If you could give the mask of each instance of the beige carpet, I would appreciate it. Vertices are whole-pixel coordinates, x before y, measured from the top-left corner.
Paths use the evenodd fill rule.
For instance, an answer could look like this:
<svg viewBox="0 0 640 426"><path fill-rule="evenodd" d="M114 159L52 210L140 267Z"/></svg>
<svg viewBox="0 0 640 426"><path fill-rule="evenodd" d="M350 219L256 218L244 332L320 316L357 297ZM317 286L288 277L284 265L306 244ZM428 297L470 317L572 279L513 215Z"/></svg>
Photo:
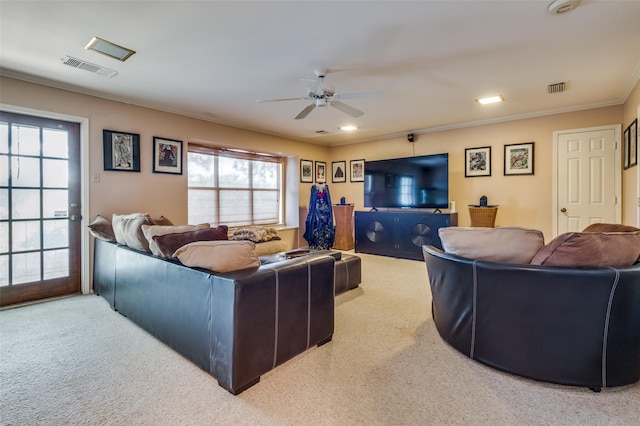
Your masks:
<svg viewBox="0 0 640 426"><path fill-rule="evenodd" d="M336 297L336 327L333 342L309 351L263 376L260 383L236 397L219 387L217 381L113 311L101 297L81 296L0 311L0 423L4 425L51 425L72 424L105 425L354 425L638 425L640 420L640 384L616 389L606 389L597 394L583 388L572 388L541 383L502 373L471 361L445 344L439 337L430 318L430 297L424 263L363 254L363 282L360 288Z"/></svg>

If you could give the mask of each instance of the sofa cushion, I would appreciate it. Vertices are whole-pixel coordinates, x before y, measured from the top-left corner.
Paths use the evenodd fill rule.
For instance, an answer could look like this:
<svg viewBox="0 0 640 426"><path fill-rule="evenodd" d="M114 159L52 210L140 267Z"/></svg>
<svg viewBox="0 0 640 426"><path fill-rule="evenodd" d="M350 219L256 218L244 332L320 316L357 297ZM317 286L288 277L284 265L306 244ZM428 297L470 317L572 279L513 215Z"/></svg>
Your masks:
<svg viewBox="0 0 640 426"><path fill-rule="evenodd" d="M147 213L133 213L125 215L113 214L112 221L114 233L116 240L119 244L123 244L135 249L147 252L150 252L147 239L145 237L141 229L142 225L154 225L153 221Z"/></svg>
<svg viewBox="0 0 640 426"><path fill-rule="evenodd" d="M154 236L160 236L170 234L174 234L195 231L201 229L206 229L211 226L207 223L203 224L197 225L161 226L163 225L142 225L141 229L147 241L150 252L155 255L162 257L163 254L154 240Z"/></svg>
<svg viewBox="0 0 640 426"><path fill-rule="evenodd" d="M239 228L234 231L230 239L233 240L247 240L251 241L255 243L263 242L280 239L275 228L252 225Z"/></svg>
<svg viewBox="0 0 640 426"><path fill-rule="evenodd" d="M598 223L594 223L586 227L582 232L636 232L640 231L640 228L636 228L632 226L630 226L619 224Z"/></svg>
<svg viewBox="0 0 640 426"><path fill-rule="evenodd" d="M112 223L109 219L104 217L98 214L91 224L88 225L89 230L90 234L99 239L110 242L116 242L116 240L113 229Z"/></svg>
<svg viewBox="0 0 640 426"><path fill-rule="evenodd" d="M536 253L544 246L544 237L541 231L518 227L501 227L493 228L471 227L448 227L439 229L439 235L445 252L471 259L496 262L528 264Z"/></svg>
<svg viewBox="0 0 640 426"><path fill-rule="evenodd" d="M152 237L153 244L149 243L152 250L154 245L160 252L159 256L170 258L177 249L187 244L198 241L207 241L228 240L228 228L225 224L214 228L194 230L189 232L173 233L161 235L156 235Z"/></svg>
<svg viewBox="0 0 640 426"><path fill-rule="evenodd" d="M199 241L184 245L176 250L173 256L179 259L182 264L191 267L197 267L207 269L218 272L227 272L260 266L260 261L256 253L255 244L250 241Z"/></svg>
<svg viewBox="0 0 640 426"><path fill-rule="evenodd" d="M593 268L610 267L621 267L633 265L640 256L640 231L636 232L571 232L561 234L540 250L531 260L531 264L538 265L573 267L589 267Z"/></svg>

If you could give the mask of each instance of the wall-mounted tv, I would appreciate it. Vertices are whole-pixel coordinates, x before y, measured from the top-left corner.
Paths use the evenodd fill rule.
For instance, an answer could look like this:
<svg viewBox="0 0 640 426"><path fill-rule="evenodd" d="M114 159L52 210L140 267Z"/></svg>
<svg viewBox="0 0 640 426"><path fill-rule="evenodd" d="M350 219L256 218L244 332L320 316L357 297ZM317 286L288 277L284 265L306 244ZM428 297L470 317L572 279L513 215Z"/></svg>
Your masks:
<svg viewBox="0 0 640 426"><path fill-rule="evenodd" d="M448 189L449 185L448 164L448 153L373 161L365 161L364 174L364 206L374 208L447 208L449 203Z"/></svg>

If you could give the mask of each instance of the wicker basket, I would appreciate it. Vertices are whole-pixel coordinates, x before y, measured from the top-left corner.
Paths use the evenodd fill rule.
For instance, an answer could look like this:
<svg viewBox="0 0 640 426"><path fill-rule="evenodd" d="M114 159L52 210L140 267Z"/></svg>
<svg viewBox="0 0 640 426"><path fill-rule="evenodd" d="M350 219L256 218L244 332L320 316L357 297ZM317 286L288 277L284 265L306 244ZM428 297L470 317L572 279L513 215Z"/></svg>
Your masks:
<svg viewBox="0 0 640 426"><path fill-rule="evenodd" d="M490 206L482 207L469 205L469 211L471 222L471 227L488 227L493 228L495 224L495 219L496 219L498 207L496 206Z"/></svg>

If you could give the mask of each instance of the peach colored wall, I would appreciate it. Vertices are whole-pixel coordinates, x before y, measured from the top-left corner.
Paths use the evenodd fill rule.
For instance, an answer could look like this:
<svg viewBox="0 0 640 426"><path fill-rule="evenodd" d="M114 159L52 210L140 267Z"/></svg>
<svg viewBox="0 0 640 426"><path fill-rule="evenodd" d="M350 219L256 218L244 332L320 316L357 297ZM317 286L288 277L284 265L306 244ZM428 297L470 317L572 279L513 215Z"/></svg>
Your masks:
<svg viewBox="0 0 640 426"><path fill-rule="evenodd" d="M415 143L409 143L405 137L394 139L334 147L331 151L331 161L348 161L361 158L372 160L449 152L450 200L456 202L460 226L470 226L470 220L467 205L478 203L481 196L486 195L490 204L500 205L495 226L521 226L540 229L548 240L552 238L552 165L553 131L619 124L622 118L623 106L615 106L479 126L424 134L415 134ZM504 145L535 141L535 174L531 176L503 176ZM490 177L465 178L464 167L464 148L484 147L491 146L492 172ZM337 199L345 195L349 203L355 203L355 210L363 210L363 183L337 183L332 185L332 198Z"/></svg>
<svg viewBox="0 0 640 426"><path fill-rule="evenodd" d="M623 205L623 223L629 225L636 226L640 226L640 219L638 216L638 202L640 197L638 184L640 169L639 165L623 171L622 183L624 204ZM640 119L640 80L635 86L628 98L624 106L622 126L622 131L636 119Z"/></svg>
<svg viewBox="0 0 640 426"><path fill-rule="evenodd" d="M152 136L159 136L179 140L228 145L262 151L277 152L306 159L326 161L329 169L332 161L361 159L370 160L448 152L450 156L450 199L456 201L460 226L470 225L467 205L477 203L481 195L486 195L490 203L500 205L496 225L517 225L541 229L547 239L552 237L552 141L553 131L616 124L628 125L640 102L640 90L637 85L626 104L622 105L417 135L415 143L409 143L405 137L329 148L271 136L159 111L2 77L0 101L4 104L83 117L89 119L89 173L90 215L146 211L154 216L165 215L177 223L187 222L187 205L186 176L152 174ZM104 172L102 162L102 129L118 130L141 134L141 173ZM535 176L503 176L503 145L535 141ZM492 146L492 177L464 178L464 148ZM633 224L636 216L637 178L638 166L623 172L623 223ZM332 201L337 202L343 196L359 210L363 209L362 183L350 183L348 178L346 183L330 183ZM310 184L300 184L298 189L299 235L286 235L292 245L305 245L301 237L309 198ZM96 174L100 174L100 183L92 182ZM293 158L291 167L297 167L297 158ZM289 178L288 185L299 185Z"/></svg>
<svg viewBox="0 0 640 426"><path fill-rule="evenodd" d="M87 118L89 122L89 212L90 219L99 214L109 217L114 213L147 212L154 217L164 215L177 224L187 223L187 174L177 175L157 174L152 172L152 143L154 135L183 141L185 155L188 142L224 145L303 158L313 160L328 161L328 148L276 137L164 112L13 79L2 76L0 80L0 100L3 105L13 106ZM115 130L140 134L141 164L141 173L103 171L102 129ZM305 217L310 193L310 184L299 185L289 179L288 184L300 193L296 203L301 216ZM295 246L299 237L288 230L286 240ZM297 168L299 163L296 157L290 163Z"/></svg>

